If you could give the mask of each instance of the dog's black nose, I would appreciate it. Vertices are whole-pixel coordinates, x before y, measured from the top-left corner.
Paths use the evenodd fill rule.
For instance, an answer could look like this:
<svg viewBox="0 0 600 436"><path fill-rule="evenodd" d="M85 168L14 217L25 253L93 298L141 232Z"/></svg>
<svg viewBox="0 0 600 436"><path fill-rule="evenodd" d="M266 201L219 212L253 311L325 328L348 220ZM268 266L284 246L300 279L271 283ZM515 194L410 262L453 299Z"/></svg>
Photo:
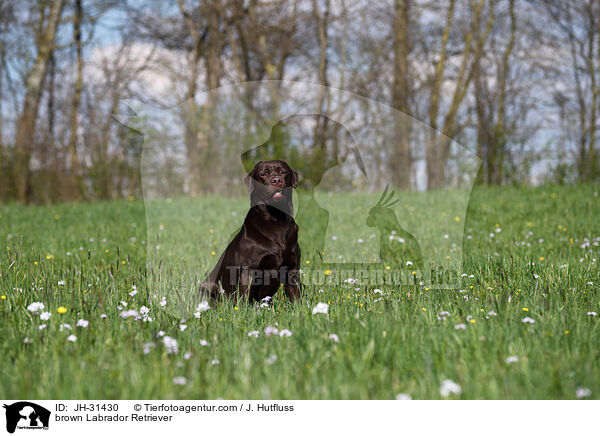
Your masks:
<svg viewBox="0 0 600 436"><path fill-rule="evenodd" d="M276 176L271 179L271 184L276 186L281 187L283 184L283 178L278 176Z"/></svg>

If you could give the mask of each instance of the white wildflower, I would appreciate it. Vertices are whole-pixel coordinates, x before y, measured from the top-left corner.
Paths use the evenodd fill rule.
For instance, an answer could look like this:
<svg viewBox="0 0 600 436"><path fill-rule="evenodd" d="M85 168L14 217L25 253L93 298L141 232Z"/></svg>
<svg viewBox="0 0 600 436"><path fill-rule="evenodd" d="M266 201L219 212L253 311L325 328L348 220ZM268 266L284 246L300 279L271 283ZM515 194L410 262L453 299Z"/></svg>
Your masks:
<svg viewBox="0 0 600 436"><path fill-rule="evenodd" d="M315 314L319 314L319 313L323 314L327 314L328 312L329 305L325 303L320 302L313 308L312 313Z"/></svg>
<svg viewBox="0 0 600 436"><path fill-rule="evenodd" d="M441 396L445 398L449 397L452 394L460 395L462 391L461 387L456 383L453 381L449 379L448 379L443 380L443 381L439 391Z"/></svg>
<svg viewBox="0 0 600 436"><path fill-rule="evenodd" d="M169 354L177 354L178 352L178 343L176 339L169 336L165 336L163 339L163 343L167 350L168 355Z"/></svg>
<svg viewBox="0 0 600 436"><path fill-rule="evenodd" d="M43 303L39 302L34 302L28 305L27 310L28 310L33 313L37 313L38 311L42 311L45 307L45 305Z"/></svg>
<svg viewBox="0 0 600 436"><path fill-rule="evenodd" d="M83 319L79 319L76 325L78 327L87 328L89 324L89 321Z"/></svg>
<svg viewBox="0 0 600 436"><path fill-rule="evenodd" d="M585 398L590 397L592 393L590 389L583 387L578 387L576 390L576 397L577 399L581 399Z"/></svg>
<svg viewBox="0 0 600 436"><path fill-rule="evenodd" d="M177 385L184 385L188 382L187 381L186 377L181 376L177 376L173 378L173 383Z"/></svg>

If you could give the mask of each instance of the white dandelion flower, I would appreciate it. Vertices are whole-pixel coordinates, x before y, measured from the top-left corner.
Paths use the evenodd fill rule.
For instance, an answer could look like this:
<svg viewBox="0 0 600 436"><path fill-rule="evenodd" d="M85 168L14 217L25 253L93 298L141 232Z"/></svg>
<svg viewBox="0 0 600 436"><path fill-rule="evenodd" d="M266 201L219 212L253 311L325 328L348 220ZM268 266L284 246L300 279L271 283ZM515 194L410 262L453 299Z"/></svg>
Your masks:
<svg viewBox="0 0 600 436"><path fill-rule="evenodd" d="M328 312L329 305L326 303L319 302L313 309L312 312L312 314L327 314Z"/></svg>
<svg viewBox="0 0 600 436"><path fill-rule="evenodd" d="M163 339L163 344L166 348L168 354L177 354L178 352L178 343L176 339L169 336L165 336Z"/></svg>
<svg viewBox="0 0 600 436"><path fill-rule="evenodd" d="M462 391L462 389L458 384L453 381L449 379L442 380L442 384L439 391L441 396L445 398L449 397L452 394L460 395Z"/></svg>
<svg viewBox="0 0 600 436"><path fill-rule="evenodd" d="M132 317L133 318L136 320L140 318L140 313L139 315L138 311L131 309L133 310L122 311L120 315L123 319Z"/></svg>
<svg viewBox="0 0 600 436"><path fill-rule="evenodd" d="M266 359L266 363L270 365L274 364L277 359L277 355L273 354Z"/></svg>
<svg viewBox="0 0 600 436"><path fill-rule="evenodd" d="M34 302L28 305L27 310L28 310L33 313L37 313L38 311L42 311L45 307L45 305L43 303L39 302Z"/></svg>
<svg viewBox="0 0 600 436"><path fill-rule="evenodd" d="M196 312L204 312L209 310L210 309L209 302L207 301L203 301L199 303L196 310L198 311Z"/></svg>
<svg viewBox="0 0 600 436"><path fill-rule="evenodd" d="M505 360L506 363L508 364L515 363L519 361L519 357L517 356L508 356Z"/></svg>
<svg viewBox="0 0 600 436"><path fill-rule="evenodd" d="M51 313L46 311L47 312L42 312L40 315L40 319L43 320L49 320L51 316Z"/></svg>
<svg viewBox="0 0 600 436"><path fill-rule="evenodd" d="M73 335L69 335L66 340L70 342L76 342L77 340L77 336Z"/></svg>
<svg viewBox="0 0 600 436"><path fill-rule="evenodd" d="M248 337L255 337L255 338L259 337L260 333L259 331L252 331L248 333Z"/></svg>
<svg viewBox="0 0 600 436"><path fill-rule="evenodd" d="M220 361L218 359L214 359L209 363L212 365L216 365L220 364Z"/></svg>
<svg viewBox="0 0 600 436"><path fill-rule="evenodd" d="M187 384L187 380L186 377L181 376L177 376L173 378L173 384L178 385L183 385Z"/></svg>
<svg viewBox="0 0 600 436"><path fill-rule="evenodd" d="M193 353L189 351L187 352L183 355L183 356L185 360L189 360L192 357Z"/></svg>
<svg viewBox="0 0 600 436"><path fill-rule="evenodd" d="M284 329L280 331L279 334L280 337L288 337L292 336L292 332L290 330Z"/></svg>
<svg viewBox="0 0 600 436"><path fill-rule="evenodd" d="M329 339L335 341L333 342L337 343L339 342L339 338L337 334L333 334L333 333L328 336Z"/></svg>
<svg viewBox="0 0 600 436"><path fill-rule="evenodd" d="M202 338L199 342L201 346L208 346L210 345L209 342L203 339Z"/></svg>
<svg viewBox="0 0 600 436"><path fill-rule="evenodd" d="M84 319L79 319L76 325L78 327L87 328L90 322Z"/></svg>
<svg viewBox="0 0 600 436"><path fill-rule="evenodd" d="M528 323L532 324L535 323L535 320L529 317L526 317L521 320L522 323Z"/></svg>
<svg viewBox="0 0 600 436"><path fill-rule="evenodd" d="M59 330L61 331L66 330L72 330L72 328L70 324L68 324L64 323L66 324L62 324L59 326Z"/></svg>
<svg viewBox="0 0 600 436"><path fill-rule="evenodd" d="M181 332L185 331L187 329L187 325L185 324L180 324L179 327Z"/></svg>
<svg viewBox="0 0 600 436"><path fill-rule="evenodd" d="M46 324L42 324L38 327L40 331L41 330L42 330L46 328L47 326Z"/></svg>
<svg viewBox="0 0 600 436"><path fill-rule="evenodd" d="M400 393L396 395L396 400L412 400L412 397L408 394L404 393Z"/></svg>
<svg viewBox="0 0 600 436"><path fill-rule="evenodd" d="M460 324L456 324L454 328L456 329L454 330L464 330L466 329L466 325L463 323L458 323Z"/></svg>
<svg viewBox="0 0 600 436"><path fill-rule="evenodd" d="M590 397L592 393L590 389L583 387L578 387L576 390L576 397L577 399L581 399L585 398Z"/></svg>

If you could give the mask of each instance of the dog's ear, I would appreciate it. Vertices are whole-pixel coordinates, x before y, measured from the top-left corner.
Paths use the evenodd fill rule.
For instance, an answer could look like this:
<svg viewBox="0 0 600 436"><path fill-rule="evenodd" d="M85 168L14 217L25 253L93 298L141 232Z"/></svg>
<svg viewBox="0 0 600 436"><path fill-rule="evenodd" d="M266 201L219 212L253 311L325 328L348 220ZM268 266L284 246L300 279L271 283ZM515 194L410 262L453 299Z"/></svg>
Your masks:
<svg viewBox="0 0 600 436"><path fill-rule="evenodd" d="M254 181L252 175L252 171L245 176L244 181L250 193L254 190Z"/></svg>
<svg viewBox="0 0 600 436"><path fill-rule="evenodd" d="M292 187L295 188L297 187L299 178L298 173L296 170L289 168L291 169L292 177Z"/></svg>
<svg viewBox="0 0 600 436"><path fill-rule="evenodd" d="M259 166L263 161L262 160L258 162L257 162L249 173L245 176L244 181L250 193L254 190L254 183L253 176L256 171L257 171Z"/></svg>

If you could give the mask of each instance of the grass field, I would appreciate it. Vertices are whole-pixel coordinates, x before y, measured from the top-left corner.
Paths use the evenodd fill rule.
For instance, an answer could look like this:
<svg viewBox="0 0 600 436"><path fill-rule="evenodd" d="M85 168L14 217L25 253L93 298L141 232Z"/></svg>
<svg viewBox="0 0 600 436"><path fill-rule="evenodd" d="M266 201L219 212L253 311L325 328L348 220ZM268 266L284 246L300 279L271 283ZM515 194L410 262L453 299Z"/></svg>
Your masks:
<svg viewBox="0 0 600 436"><path fill-rule="evenodd" d="M469 399L553 399L600 398L600 291L599 287L600 199L598 186L545 187L533 188L475 188L465 217L452 212L452 194L402 194L399 202L426 210L438 231L447 219L449 228L464 230L461 288L443 291L424 284L397 286L339 282L306 287L303 302L289 305L280 291L269 308L241 303L220 304L184 321L171 308L175 304L170 296L194 287L215 262L222 247L243 217L247 202L213 198L153 203L147 219L142 200L32 207L0 205L0 237L6 243L0 258L0 397L38 399L128 399L137 398L192 399L393 399L404 393L415 399L456 398ZM337 212L348 219L339 236L359 238L349 220L364 204L377 202L377 197L338 197ZM318 268L316 258L309 253L303 259L304 269ZM312 313L319 302L329 304L328 313ZM430 239L443 247L443 235L431 231ZM446 383L448 393L440 387L447 378L462 388ZM124 317L132 309L141 316Z"/></svg>

